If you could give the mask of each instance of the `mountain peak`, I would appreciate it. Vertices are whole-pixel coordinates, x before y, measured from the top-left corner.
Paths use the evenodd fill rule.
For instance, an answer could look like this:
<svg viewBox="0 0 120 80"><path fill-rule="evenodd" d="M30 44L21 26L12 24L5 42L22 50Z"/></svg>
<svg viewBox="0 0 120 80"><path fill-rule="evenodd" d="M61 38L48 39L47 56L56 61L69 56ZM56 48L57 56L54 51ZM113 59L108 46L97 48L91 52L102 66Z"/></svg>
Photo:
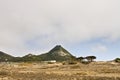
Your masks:
<svg viewBox="0 0 120 80"><path fill-rule="evenodd" d="M63 47L61 45L57 45L54 47Z"/></svg>
<svg viewBox="0 0 120 80"><path fill-rule="evenodd" d="M65 55L71 56L71 54L65 49L60 45L56 45L53 49L48 52L51 54L57 54L61 56L67 56Z"/></svg>
<svg viewBox="0 0 120 80"><path fill-rule="evenodd" d="M57 45L47 53L40 55L41 59L44 61L52 60L61 61L71 60L74 56L72 55L65 49L60 45Z"/></svg>
<svg viewBox="0 0 120 80"><path fill-rule="evenodd" d="M50 52L61 50L64 48L60 45L56 45L54 48L49 51Z"/></svg>
<svg viewBox="0 0 120 80"><path fill-rule="evenodd" d="M53 48L63 48L61 45L57 45Z"/></svg>

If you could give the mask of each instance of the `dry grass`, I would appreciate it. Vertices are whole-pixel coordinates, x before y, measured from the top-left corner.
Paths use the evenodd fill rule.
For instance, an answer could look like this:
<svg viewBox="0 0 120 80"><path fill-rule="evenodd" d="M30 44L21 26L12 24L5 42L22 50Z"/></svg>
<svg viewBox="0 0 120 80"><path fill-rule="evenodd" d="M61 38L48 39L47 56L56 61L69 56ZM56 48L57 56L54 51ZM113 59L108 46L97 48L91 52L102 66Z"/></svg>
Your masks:
<svg viewBox="0 0 120 80"><path fill-rule="evenodd" d="M86 65L78 63L73 65L69 65L65 64L67 65L60 63L51 64L37 63L11 63L7 64L9 63L2 65L4 64L0 64L0 80L120 80L120 64L113 64L108 62L104 63L94 62L95 63L91 63Z"/></svg>

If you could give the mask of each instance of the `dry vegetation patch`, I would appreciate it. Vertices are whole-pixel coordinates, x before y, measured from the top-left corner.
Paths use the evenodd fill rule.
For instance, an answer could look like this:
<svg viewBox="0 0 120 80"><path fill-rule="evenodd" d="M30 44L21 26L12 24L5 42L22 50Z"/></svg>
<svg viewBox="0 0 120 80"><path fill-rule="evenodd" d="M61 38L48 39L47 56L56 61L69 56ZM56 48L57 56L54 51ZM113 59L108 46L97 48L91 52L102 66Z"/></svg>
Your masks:
<svg viewBox="0 0 120 80"><path fill-rule="evenodd" d="M120 66L119 64L115 65L110 63L104 64L106 63L101 63L93 62L95 63L85 64L81 64L81 63L69 65L70 64L64 64L64 65L61 63L50 64L38 63L13 63L4 65L4 66L0 64L0 80L120 80Z"/></svg>

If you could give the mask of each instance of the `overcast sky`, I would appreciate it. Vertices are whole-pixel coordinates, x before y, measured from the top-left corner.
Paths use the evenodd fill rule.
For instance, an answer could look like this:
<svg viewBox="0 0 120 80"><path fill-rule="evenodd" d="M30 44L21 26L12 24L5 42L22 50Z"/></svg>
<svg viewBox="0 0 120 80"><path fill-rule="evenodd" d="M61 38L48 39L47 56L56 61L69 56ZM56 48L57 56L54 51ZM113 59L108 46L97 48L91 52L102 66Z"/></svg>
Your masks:
<svg viewBox="0 0 120 80"><path fill-rule="evenodd" d="M28 54L28 53L39 54L43 53L48 51L56 45L61 45L64 47L74 55L77 56L81 56L94 55L98 57L98 60L108 60L113 59L117 57L120 57L120 0L0 0L0 50L15 56L22 56Z"/></svg>

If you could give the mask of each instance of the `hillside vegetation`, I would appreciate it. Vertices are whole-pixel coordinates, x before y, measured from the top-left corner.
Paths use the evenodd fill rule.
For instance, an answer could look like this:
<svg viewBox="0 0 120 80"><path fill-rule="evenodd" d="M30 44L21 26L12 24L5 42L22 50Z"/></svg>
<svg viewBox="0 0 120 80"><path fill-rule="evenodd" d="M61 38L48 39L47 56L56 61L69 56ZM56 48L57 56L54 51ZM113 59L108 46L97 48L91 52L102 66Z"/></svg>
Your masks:
<svg viewBox="0 0 120 80"><path fill-rule="evenodd" d="M28 62L33 61L31 62L38 61L48 61L52 60L61 61L72 60L76 58L65 49L61 46L59 45L58 45L56 46L48 52L40 55L37 55L29 54L22 57L14 57L5 53L1 52L0 55L0 56L1 61L5 61L20 62Z"/></svg>

